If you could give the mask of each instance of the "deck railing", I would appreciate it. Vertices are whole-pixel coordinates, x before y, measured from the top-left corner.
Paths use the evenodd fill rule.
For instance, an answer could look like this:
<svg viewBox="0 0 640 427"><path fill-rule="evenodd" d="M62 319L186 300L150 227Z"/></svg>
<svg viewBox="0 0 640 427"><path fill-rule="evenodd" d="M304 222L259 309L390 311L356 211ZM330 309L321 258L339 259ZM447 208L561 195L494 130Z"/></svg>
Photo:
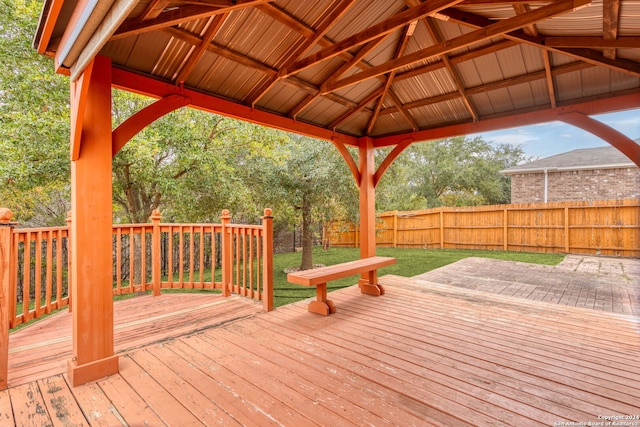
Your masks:
<svg viewBox="0 0 640 427"><path fill-rule="evenodd" d="M158 296L162 289L219 289L226 296L233 293L262 302L265 310L273 310L273 234L271 210L266 208L260 225L232 224L229 211L223 210L220 224L162 224L160 212L154 211L149 224L113 225L114 295L151 291ZM0 209L0 318L6 326L0 338L0 383L6 380L6 372L1 371L7 364L9 329L70 305L71 262L69 224L65 227L19 229L11 222L11 212L7 209Z"/></svg>

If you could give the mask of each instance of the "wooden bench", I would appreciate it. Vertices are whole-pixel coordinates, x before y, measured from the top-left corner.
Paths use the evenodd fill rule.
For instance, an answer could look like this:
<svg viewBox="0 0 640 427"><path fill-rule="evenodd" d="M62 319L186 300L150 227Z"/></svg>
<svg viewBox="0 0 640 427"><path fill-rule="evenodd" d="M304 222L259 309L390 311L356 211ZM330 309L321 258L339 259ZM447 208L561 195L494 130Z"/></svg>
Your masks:
<svg viewBox="0 0 640 427"><path fill-rule="evenodd" d="M377 269L397 263L396 258L375 256L354 261L323 267L291 273L288 274L287 279L290 283L306 286L316 286L317 300L310 303L307 309L311 312L324 315L335 313L336 309L332 301L327 299L327 282L357 274L368 273L368 282L360 285L363 293L378 295L384 294L384 288L377 283Z"/></svg>

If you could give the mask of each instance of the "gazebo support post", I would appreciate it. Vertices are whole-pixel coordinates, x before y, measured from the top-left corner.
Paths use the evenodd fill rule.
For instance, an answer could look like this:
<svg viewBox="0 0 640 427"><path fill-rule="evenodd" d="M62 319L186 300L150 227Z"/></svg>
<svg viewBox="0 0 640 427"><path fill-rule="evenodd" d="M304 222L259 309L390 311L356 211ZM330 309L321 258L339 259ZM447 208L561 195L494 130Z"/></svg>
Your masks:
<svg viewBox="0 0 640 427"><path fill-rule="evenodd" d="M375 199L375 182L374 184L375 170L374 146L372 138L364 137L359 140L359 194L360 202L359 206L360 220L360 258L364 258L371 257L376 255L376 222ZM362 293L378 296L384 294L384 288L377 284L377 280L376 273L363 273L358 283Z"/></svg>
<svg viewBox="0 0 640 427"><path fill-rule="evenodd" d="M111 61L104 57L96 57L83 73L78 83L72 83L72 117L77 117L76 129L72 129L72 152L76 153L71 164L72 211L71 232L72 274L71 291L72 299L73 357L68 363L68 374L72 385L76 386L119 372L118 359L114 354L114 338L112 276L112 145L111 118ZM82 105L77 99L84 99L85 108L81 111Z"/></svg>

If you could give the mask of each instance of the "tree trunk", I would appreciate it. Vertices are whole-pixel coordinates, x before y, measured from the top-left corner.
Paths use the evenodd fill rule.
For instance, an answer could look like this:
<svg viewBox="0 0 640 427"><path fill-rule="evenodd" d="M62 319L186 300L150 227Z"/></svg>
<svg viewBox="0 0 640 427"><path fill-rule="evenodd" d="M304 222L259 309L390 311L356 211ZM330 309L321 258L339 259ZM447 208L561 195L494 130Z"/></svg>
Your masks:
<svg viewBox="0 0 640 427"><path fill-rule="evenodd" d="M313 268L313 238L311 224L311 215L312 207L311 202L307 196L303 196L302 211L302 260L300 270L307 270Z"/></svg>

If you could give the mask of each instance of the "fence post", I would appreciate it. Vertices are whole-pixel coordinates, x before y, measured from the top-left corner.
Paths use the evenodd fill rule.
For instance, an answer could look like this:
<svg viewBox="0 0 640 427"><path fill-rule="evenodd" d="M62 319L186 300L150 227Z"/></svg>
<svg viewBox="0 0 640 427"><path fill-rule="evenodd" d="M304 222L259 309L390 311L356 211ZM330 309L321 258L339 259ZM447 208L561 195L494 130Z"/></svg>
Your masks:
<svg viewBox="0 0 640 427"><path fill-rule="evenodd" d="M508 210L506 206L503 211L503 250L506 251L508 250Z"/></svg>
<svg viewBox="0 0 640 427"><path fill-rule="evenodd" d="M440 249L444 249L444 212L443 208L440 208L439 216L440 218Z"/></svg>
<svg viewBox="0 0 640 427"><path fill-rule="evenodd" d="M2 322L2 330L0 333L0 391L7 388L9 337L10 314L11 312L10 305L15 303L15 298L10 298L12 294L12 272L14 272L12 254L12 240L13 230L15 223L10 222L13 214L8 208L0 208L0 322Z"/></svg>
<svg viewBox="0 0 640 427"><path fill-rule="evenodd" d="M152 288L154 296L159 296L161 292L161 233L160 228L161 214L159 210L153 210L151 217L152 225Z"/></svg>
<svg viewBox="0 0 640 427"><path fill-rule="evenodd" d="M564 218L565 244L565 253L569 253L570 248L569 243L569 231L570 233L569 225L569 207L565 205L564 210Z"/></svg>
<svg viewBox="0 0 640 427"><path fill-rule="evenodd" d="M393 248L397 248L398 234L398 216L397 211L394 211L393 218Z"/></svg>
<svg viewBox="0 0 640 427"><path fill-rule="evenodd" d="M263 230L263 280L262 289L263 293L262 297L263 303L263 307L265 311L273 311L274 299L274 292L273 281L274 277L273 270L273 221L272 210L267 207L264 211L264 216L261 218Z"/></svg>
<svg viewBox="0 0 640 427"><path fill-rule="evenodd" d="M231 220L231 216L228 209L223 209L221 217L222 250L222 293L225 297L230 296L230 289L231 285L233 253L232 248L232 237L229 226Z"/></svg>

